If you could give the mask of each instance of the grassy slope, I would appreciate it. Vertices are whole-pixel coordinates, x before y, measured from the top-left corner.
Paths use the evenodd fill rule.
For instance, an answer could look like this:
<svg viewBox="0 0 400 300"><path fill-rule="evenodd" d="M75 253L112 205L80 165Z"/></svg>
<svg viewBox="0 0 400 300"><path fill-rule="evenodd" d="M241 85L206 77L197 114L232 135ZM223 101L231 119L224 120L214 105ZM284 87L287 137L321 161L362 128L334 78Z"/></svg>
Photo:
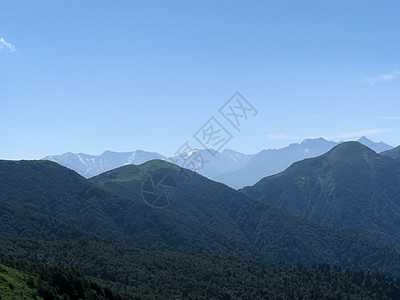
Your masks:
<svg viewBox="0 0 400 300"><path fill-rule="evenodd" d="M31 284L38 280L36 277L27 274L23 272L13 268L0 264L0 299L22 299L20 300L29 299L34 299L37 294L37 290ZM40 296L35 299L42 299Z"/></svg>

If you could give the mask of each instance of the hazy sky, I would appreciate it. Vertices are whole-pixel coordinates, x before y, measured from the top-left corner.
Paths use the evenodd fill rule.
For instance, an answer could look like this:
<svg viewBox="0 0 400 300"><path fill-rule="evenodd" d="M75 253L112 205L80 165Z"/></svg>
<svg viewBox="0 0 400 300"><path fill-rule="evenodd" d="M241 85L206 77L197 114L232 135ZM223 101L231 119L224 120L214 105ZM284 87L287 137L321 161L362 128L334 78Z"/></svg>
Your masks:
<svg viewBox="0 0 400 300"><path fill-rule="evenodd" d="M61 154L69 151L99 154L105 150L126 151L141 149L171 155L187 141L195 148L202 147L193 136L213 116L233 137L224 147L252 154L266 148L277 148L311 137L323 137L333 140L352 140L364 135L375 141L382 140L393 145L400 145L400 1L91 1L0 1L0 159L41 158L49 154ZM236 91L240 92L258 113L248 112L248 119L240 118L240 133L217 111Z"/></svg>

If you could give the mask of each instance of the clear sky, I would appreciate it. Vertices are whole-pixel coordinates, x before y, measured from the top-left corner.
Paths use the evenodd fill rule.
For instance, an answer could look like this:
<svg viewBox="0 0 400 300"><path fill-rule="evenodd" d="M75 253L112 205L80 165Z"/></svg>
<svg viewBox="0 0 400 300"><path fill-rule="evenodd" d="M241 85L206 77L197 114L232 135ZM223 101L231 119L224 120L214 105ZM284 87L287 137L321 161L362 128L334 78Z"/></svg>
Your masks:
<svg viewBox="0 0 400 300"><path fill-rule="evenodd" d="M308 138L321 136L333 140L354 140L364 135L375 141L383 141L395 146L400 144L400 1L138 1L38 1L0 0L0 159L36 159L51 154L61 154L69 151L99 154L106 150L121 151L148 150L171 156L186 140L195 148L202 147L192 136L213 116L234 136L225 146L246 153L254 153L266 148L278 148ZM242 123L239 133L217 111L236 91L240 92L259 113Z"/></svg>

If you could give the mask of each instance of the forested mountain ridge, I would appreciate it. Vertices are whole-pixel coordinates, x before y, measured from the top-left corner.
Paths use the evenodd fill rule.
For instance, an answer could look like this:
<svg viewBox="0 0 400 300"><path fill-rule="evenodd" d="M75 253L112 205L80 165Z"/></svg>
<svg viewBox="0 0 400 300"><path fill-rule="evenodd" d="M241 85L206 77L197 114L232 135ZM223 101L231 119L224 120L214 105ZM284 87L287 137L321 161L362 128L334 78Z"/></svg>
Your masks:
<svg viewBox="0 0 400 300"><path fill-rule="evenodd" d="M49 161L0 161L0 202L19 207L52 217L58 220L105 239L124 241L132 243L154 242L172 245L184 245L198 247L214 252L238 254L245 256L257 256L257 251L250 245L234 238L223 234L219 231L184 217L173 215L167 211L154 209L144 204L141 198L125 199L104 190L71 170Z"/></svg>
<svg viewBox="0 0 400 300"><path fill-rule="evenodd" d="M242 188L246 186L253 185L263 178L267 176L273 175L283 171L295 162L308 158L316 157L329 151L334 147L343 142L329 141L321 137L321 138L306 139L299 143L293 143L286 147L278 149L269 149L263 150L253 156L244 167L236 171L222 174L211 179L222 182L234 188ZM393 147L382 142L374 142L363 136L358 141L378 153L393 148Z"/></svg>
<svg viewBox="0 0 400 300"><path fill-rule="evenodd" d="M245 193L272 205L282 208L308 220L334 228L340 229L374 238L400 249L400 161L378 154L357 142L347 142L337 146L327 153L316 158L307 159L293 164L290 168L279 174L264 178L253 186L242 189Z"/></svg>
<svg viewBox="0 0 400 300"><path fill-rule="evenodd" d="M214 182L200 175L159 160L153 160L139 166L129 165L107 172L90 179L109 191L127 199L139 197L143 181L149 173L162 173L172 177L176 183L177 192L175 200L163 209L172 214L184 217L230 236L237 238L278 260L307 263L314 262L329 262L334 264L347 265L348 263L356 265L366 265L364 259L368 260L372 253L384 252L386 257L390 254L393 259L399 255L396 251L369 239L365 239L345 232L341 232L306 221L282 210L262 203L222 184ZM372 263L376 266L386 264L382 258L374 255L381 263Z"/></svg>

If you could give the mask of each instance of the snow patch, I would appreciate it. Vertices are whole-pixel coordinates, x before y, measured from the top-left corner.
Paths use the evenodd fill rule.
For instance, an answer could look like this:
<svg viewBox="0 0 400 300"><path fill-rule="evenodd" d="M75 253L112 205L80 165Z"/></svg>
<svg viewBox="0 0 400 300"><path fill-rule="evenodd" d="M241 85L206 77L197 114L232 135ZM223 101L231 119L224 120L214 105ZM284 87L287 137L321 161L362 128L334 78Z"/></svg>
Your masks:
<svg viewBox="0 0 400 300"><path fill-rule="evenodd" d="M136 155L136 152L133 152L128 158L128 163L126 164L132 164L135 159Z"/></svg>
<svg viewBox="0 0 400 300"><path fill-rule="evenodd" d="M188 158L197 152L199 151L196 149L193 150L189 151L186 153L186 158Z"/></svg>
<svg viewBox="0 0 400 300"><path fill-rule="evenodd" d="M86 164L79 154L77 156L80 161L85 165L86 165Z"/></svg>

